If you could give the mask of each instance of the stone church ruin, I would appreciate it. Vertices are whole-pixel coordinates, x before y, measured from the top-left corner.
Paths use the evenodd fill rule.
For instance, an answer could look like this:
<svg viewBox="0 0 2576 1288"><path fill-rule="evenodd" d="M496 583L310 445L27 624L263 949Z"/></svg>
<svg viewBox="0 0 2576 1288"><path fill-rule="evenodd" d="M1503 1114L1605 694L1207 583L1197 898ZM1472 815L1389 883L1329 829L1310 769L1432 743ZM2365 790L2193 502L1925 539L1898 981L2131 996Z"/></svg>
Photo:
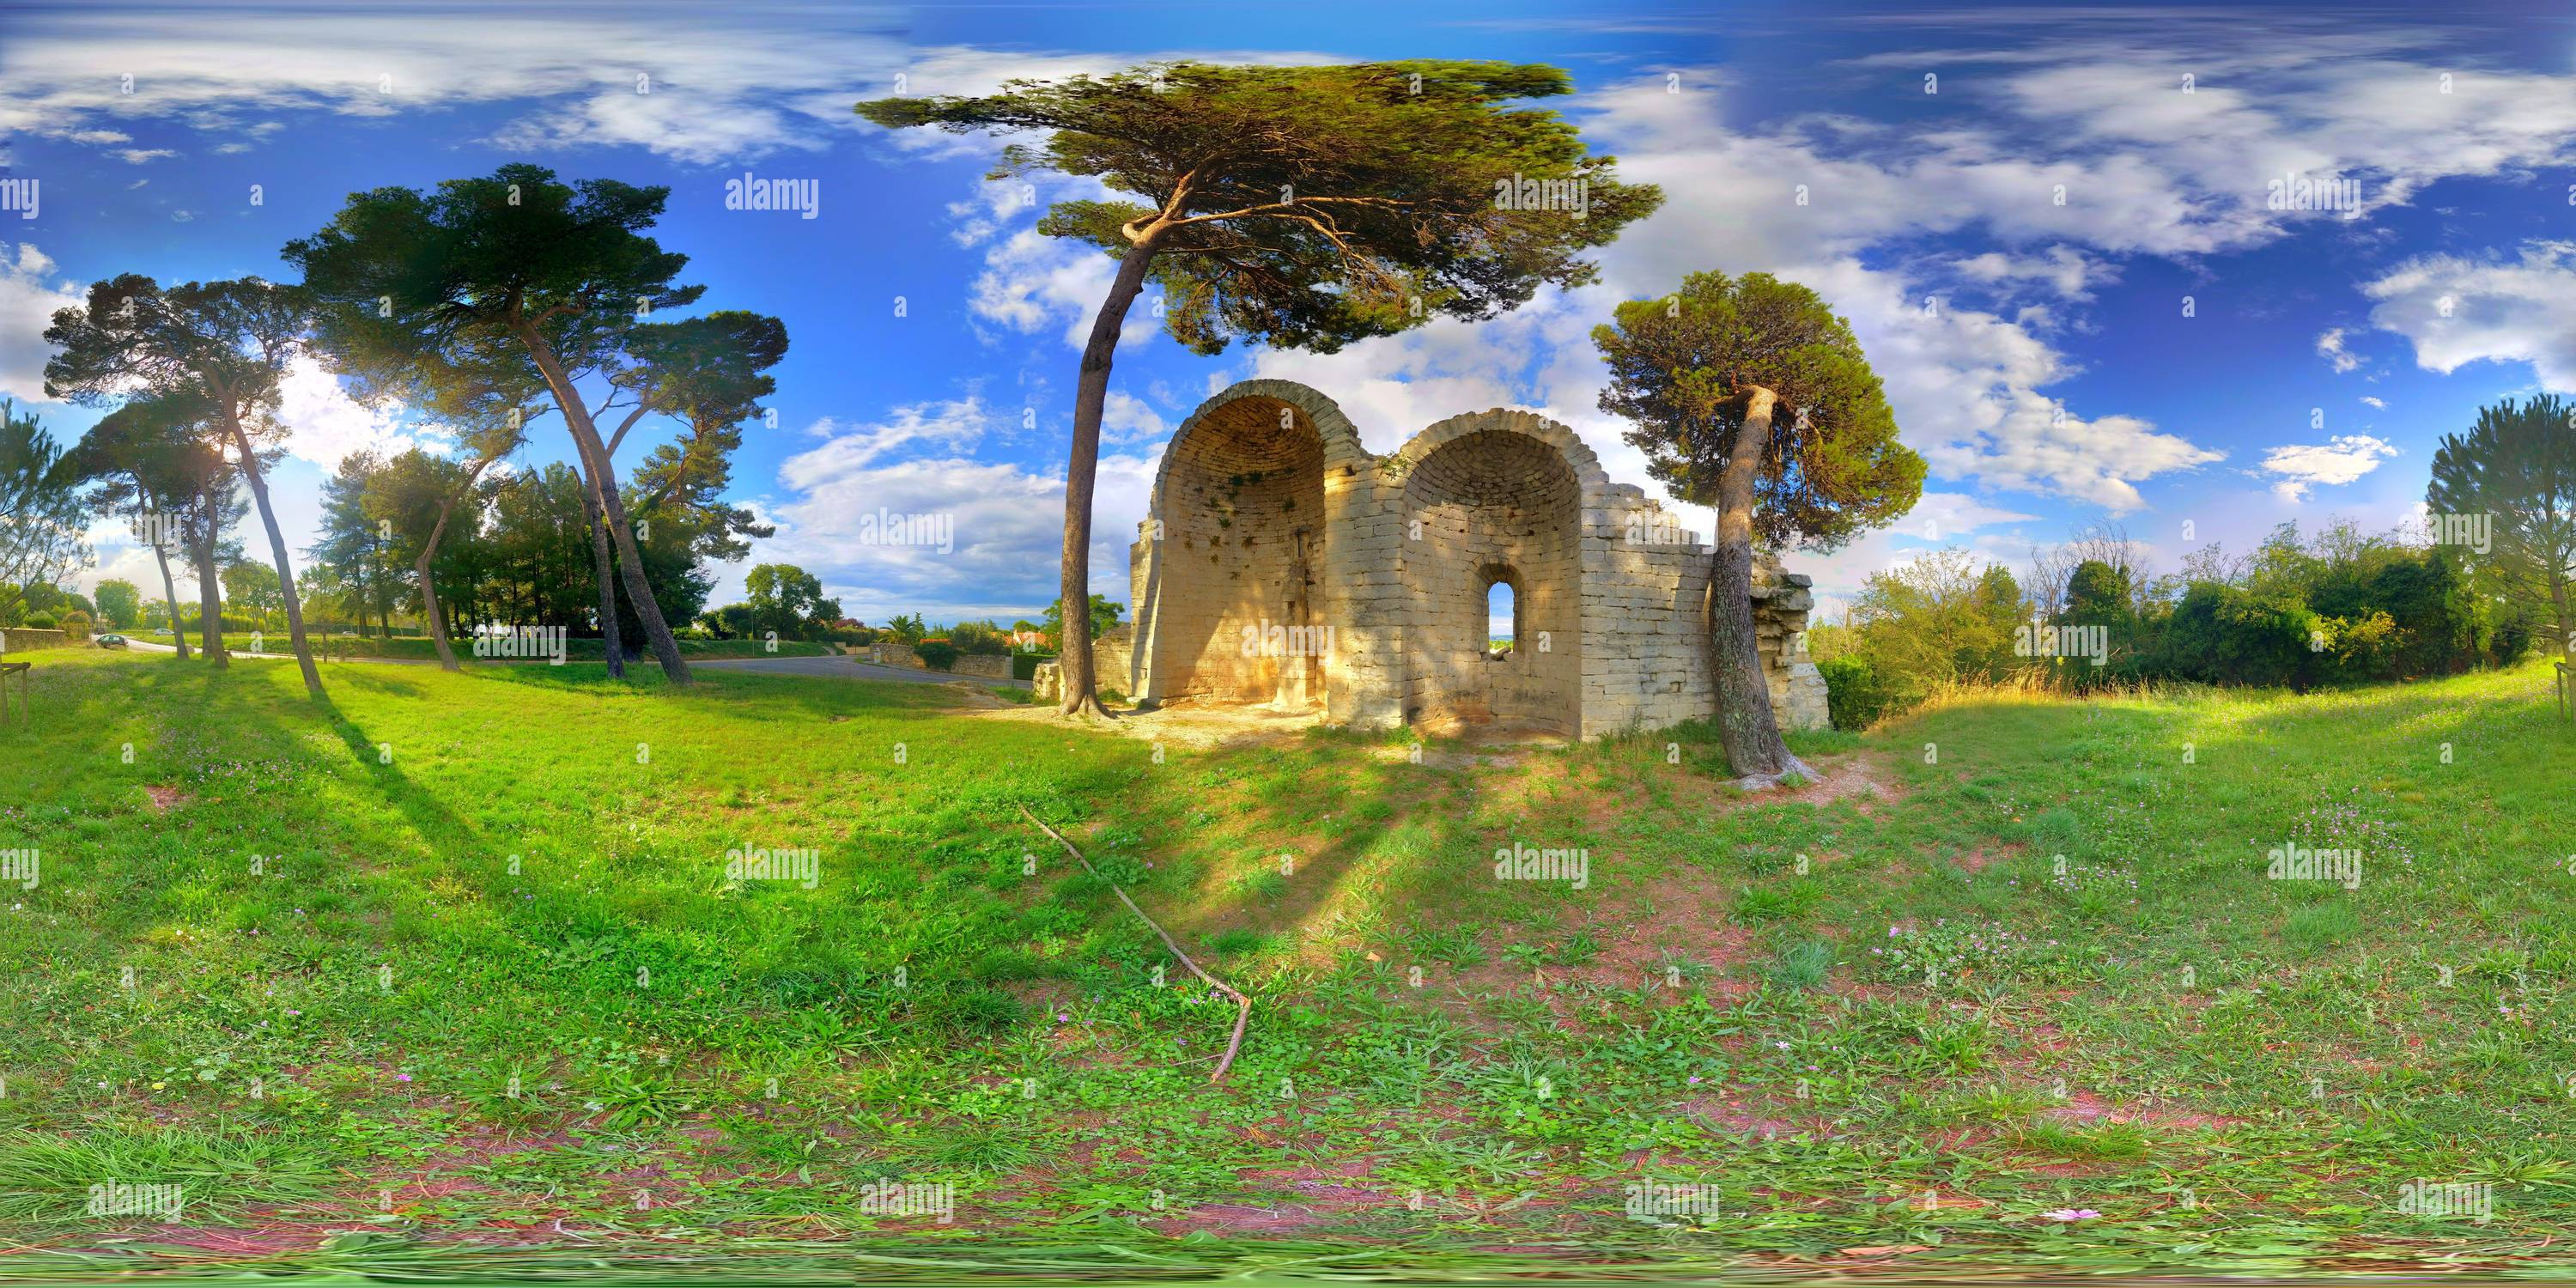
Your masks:
<svg viewBox="0 0 2576 1288"><path fill-rule="evenodd" d="M1173 435L1130 556L1134 620L1098 642L1096 682L1150 705L1256 705L1362 729L1410 726L1428 733L1518 732L1586 739L1712 715L1704 618L1712 552L1638 487L1610 482L1593 454L1567 427L1532 413L1500 409L1455 416L1424 429L1391 456L1372 456L1343 412L1317 391L1289 381L1240 382L1205 401ZM1811 581L1767 563L1757 567L1755 612L1766 678L1783 729L1817 728L1827 723L1824 682L1801 648ZM1488 648L1488 594L1498 582L1511 588L1513 647L1498 654Z"/></svg>

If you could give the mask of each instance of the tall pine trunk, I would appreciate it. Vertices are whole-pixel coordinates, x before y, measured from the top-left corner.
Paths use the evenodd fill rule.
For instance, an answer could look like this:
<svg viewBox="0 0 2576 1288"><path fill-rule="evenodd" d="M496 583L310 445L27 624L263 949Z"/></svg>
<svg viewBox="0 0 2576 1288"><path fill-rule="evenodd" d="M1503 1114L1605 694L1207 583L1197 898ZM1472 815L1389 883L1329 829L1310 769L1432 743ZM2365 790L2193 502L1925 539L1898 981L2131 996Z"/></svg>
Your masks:
<svg viewBox="0 0 2576 1288"><path fill-rule="evenodd" d="M582 499L593 554L594 574L598 592L602 640L610 678L622 678L625 673L625 659L622 641L622 630L616 609L613 563L596 483L585 461L582 473L584 484Z"/></svg>
<svg viewBox="0 0 2576 1288"><path fill-rule="evenodd" d="M449 641L442 610L436 594L431 568L435 553L438 534L443 531L447 520L447 507L443 506L431 537L415 562L415 572L423 605L423 622L432 639L441 669L452 672L460 671L461 667Z"/></svg>
<svg viewBox="0 0 2576 1288"><path fill-rule="evenodd" d="M271 504L266 484L256 460L256 454L228 401L223 408L226 426L241 457L240 465L270 542L274 564L280 583L293 648L309 697L323 698L324 689L306 637L298 591L295 585L288 551Z"/></svg>
<svg viewBox="0 0 2576 1288"><path fill-rule="evenodd" d="M1088 585L1088 557L1099 442L1108 382L1125 315L1142 288L1154 253L1150 233L1126 252L1088 338L1081 359L1067 477L1060 588L1062 636L1059 664L1063 685L1063 716L1108 716L1096 695Z"/></svg>
<svg viewBox="0 0 2576 1288"><path fill-rule="evenodd" d="M685 686L693 682L673 635L652 594L640 554L603 443L570 378L533 325L522 323L517 332L531 353L563 411L576 446L593 471L595 491L616 543L626 590L669 684Z"/></svg>
<svg viewBox="0 0 2576 1288"><path fill-rule="evenodd" d="M223 644L219 586L215 565L215 534L209 531L202 542L194 545L191 553L200 586L200 608L201 654L215 668L228 668L228 651Z"/></svg>
<svg viewBox="0 0 2576 1288"><path fill-rule="evenodd" d="M1718 485L1718 522L1707 611L1710 671L1717 698L1716 718L1724 750L1735 772L1751 787L1770 786L1791 770L1811 779L1815 773L1789 753L1780 734L1762 669L1751 600L1753 490L1764 454L1769 450L1776 394L1756 386L1748 395L1745 414Z"/></svg>
<svg viewBox="0 0 2576 1288"><path fill-rule="evenodd" d="M185 638L183 625L175 595L175 582L171 573L165 547L157 539L152 545L165 587L165 600L169 607L171 628L177 659L185 662L191 656Z"/></svg>

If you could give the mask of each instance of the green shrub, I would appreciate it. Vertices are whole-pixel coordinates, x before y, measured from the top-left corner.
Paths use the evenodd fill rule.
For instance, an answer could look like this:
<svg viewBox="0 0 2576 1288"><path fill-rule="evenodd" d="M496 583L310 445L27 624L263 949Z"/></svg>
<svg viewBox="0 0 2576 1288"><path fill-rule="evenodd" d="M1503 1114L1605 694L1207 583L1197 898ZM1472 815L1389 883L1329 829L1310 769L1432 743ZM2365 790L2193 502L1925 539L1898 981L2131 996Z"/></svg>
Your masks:
<svg viewBox="0 0 2576 1288"><path fill-rule="evenodd" d="M1856 656L1844 656L1820 661L1816 665L1828 688L1828 707L1831 723L1836 729L1857 732L1891 712L1897 701L1891 685L1867 662Z"/></svg>
<svg viewBox="0 0 2576 1288"><path fill-rule="evenodd" d="M1014 679L1025 681L1033 681L1036 668L1041 664L1055 660L1054 655L1034 653L1013 653L1012 658L1011 674Z"/></svg>
<svg viewBox="0 0 2576 1288"><path fill-rule="evenodd" d="M944 640L925 640L914 646L914 651L927 668L944 672L951 671L962 651L954 644Z"/></svg>
<svg viewBox="0 0 2576 1288"><path fill-rule="evenodd" d="M37 612L28 615L24 620L23 624L27 629L46 630L58 629L59 622L51 613Z"/></svg>

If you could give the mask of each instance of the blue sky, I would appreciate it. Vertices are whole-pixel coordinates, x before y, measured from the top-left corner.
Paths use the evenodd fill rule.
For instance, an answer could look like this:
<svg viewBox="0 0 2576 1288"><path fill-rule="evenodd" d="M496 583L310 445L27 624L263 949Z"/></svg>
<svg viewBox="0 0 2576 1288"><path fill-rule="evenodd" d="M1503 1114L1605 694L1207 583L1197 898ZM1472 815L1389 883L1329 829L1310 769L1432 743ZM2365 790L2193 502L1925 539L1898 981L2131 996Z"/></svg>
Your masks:
<svg viewBox="0 0 2576 1288"><path fill-rule="evenodd" d="M1253 375L1300 379L1336 399L1380 452L1459 411L1527 406L1573 425L1619 479L1647 484L1641 460L1594 404L1602 372L1587 335L1619 299L1660 294L1694 269L1767 270L1813 285L1853 322L1931 479L1915 514L1832 555L1791 554L1833 600L1913 551L1964 543L2015 565L2082 522L2117 519L2170 570L2196 545L2246 546L2282 519L2393 528L2414 514L2434 445L2486 402L2576 381L2576 20L2536 7L2322 15L2310 7L1980 8L1543 5L487 6L0 6L0 164L37 187L36 210L0 209L0 389L71 438L98 413L42 401L44 319L91 280L130 270L170 280L285 273L278 248L324 223L350 191L485 173L508 160L673 189L657 238L688 255L708 306L776 313L791 332L771 428L754 427L735 468L735 496L780 526L718 584L720 603L758 560L805 566L858 618L1032 616L1052 597L1076 346L1109 277L1105 258L1034 234L1047 202L1097 193L1083 181L985 182L997 140L883 133L849 114L860 97L983 90L1011 77L1111 70L1162 57L1297 62L1428 56L1553 62L1573 74L1579 94L1556 102L1630 178L1663 184L1667 206L1600 255L1604 281L1475 327L1443 323L1327 356L1239 349L1199 359L1132 318L1114 379L1096 520L1095 588L1125 599L1124 558L1164 440L1209 391ZM443 443L439 426L351 405L313 369L290 381L280 515L299 551L315 523L320 478L349 450ZM950 552L863 544L858 520L879 510L954 515ZM727 178L817 180L816 215L724 209ZM2274 210L2269 185L2290 176L2336 180L2351 210ZM83 586L146 566L105 524ZM542 435L518 464L569 458L563 440Z"/></svg>

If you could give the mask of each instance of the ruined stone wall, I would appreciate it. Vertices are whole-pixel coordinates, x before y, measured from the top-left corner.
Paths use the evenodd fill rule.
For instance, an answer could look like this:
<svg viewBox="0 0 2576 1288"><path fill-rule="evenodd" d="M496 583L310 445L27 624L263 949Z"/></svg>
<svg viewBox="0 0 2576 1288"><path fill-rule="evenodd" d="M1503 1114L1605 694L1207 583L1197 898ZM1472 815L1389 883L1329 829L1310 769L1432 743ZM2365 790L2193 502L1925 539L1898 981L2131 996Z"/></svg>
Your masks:
<svg viewBox="0 0 2576 1288"><path fill-rule="evenodd" d="M1662 727L1710 714L1712 699L1700 624L1709 570L1708 548L1634 485L1612 485L1610 505L1586 518L1593 536L1584 621L1586 655L1594 661L1585 682L1585 733L1591 736Z"/></svg>
<svg viewBox="0 0 2576 1288"><path fill-rule="evenodd" d="M1245 628L1262 637L1270 624L1308 626L1324 541L1323 452L1315 427L1287 404L1247 398L1220 407L1198 431L1175 443L1156 511L1163 525L1165 587L1157 624L1167 650L1166 697L1202 696L1228 702L1270 702L1279 691L1285 659L1259 652L1245 656ZM1310 607L1301 613L1292 607L1302 599Z"/></svg>
<svg viewBox="0 0 2576 1288"><path fill-rule="evenodd" d="M1709 716L1714 700L1703 639L1710 548L1635 487L1608 483L1595 457L1567 427L1531 413L1499 409L1442 420L1384 459L1372 456L1331 400L1289 381L1240 383L1208 400L1175 435L1156 486L1154 508L1130 553L1135 610L1132 653L1100 662L1101 683L1149 700L1320 704L1327 722L1358 727L1530 727L1588 738ZM1784 728L1824 724L1823 681L1795 644L1811 602L1807 579L1758 569L1755 608L1766 671ZM1276 656L1241 657L1243 626L1330 626L1331 652L1298 675ZM1487 657L1487 590L1498 579L1515 586L1516 648L1502 661Z"/></svg>
<svg viewBox="0 0 2576 1288"><path fill-rule="evenodd" d="M1401 550L1403 599L1398 615L1405 637L1404 709L1407 721L1435 729L1457 724L1532 727L1575 737L1580 731L1583 599L1579 483L1554 446L1508 429L1476 427L1442 441L1405 472L1402 506L1407 526ZM1490 655L1489 591L1499 581L1514 588L1514 647L1498 658Z"/></svg>

